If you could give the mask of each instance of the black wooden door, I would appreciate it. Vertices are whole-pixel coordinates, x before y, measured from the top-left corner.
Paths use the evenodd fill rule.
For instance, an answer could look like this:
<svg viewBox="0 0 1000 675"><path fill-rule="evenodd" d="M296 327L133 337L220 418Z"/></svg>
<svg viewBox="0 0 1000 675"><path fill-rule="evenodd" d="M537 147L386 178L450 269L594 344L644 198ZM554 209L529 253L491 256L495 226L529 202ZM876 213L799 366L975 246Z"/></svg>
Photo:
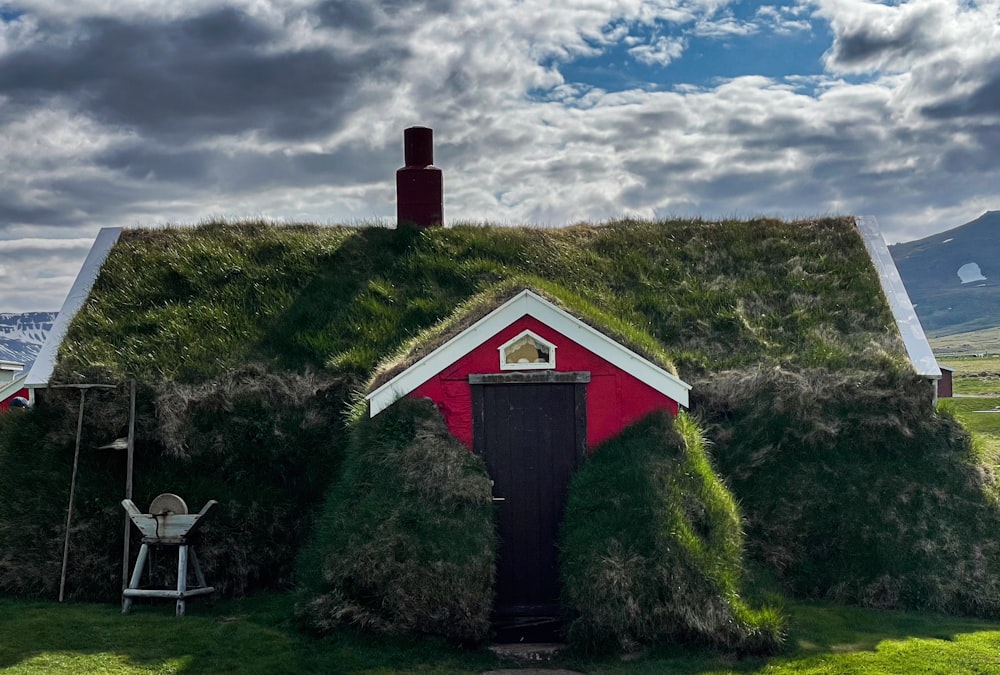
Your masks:
<svg viewBox="0 0 1000 675"><path fill-rule="evenodd" d="M497 572L495 613L498 617L554 616L558 614L559 593L557 537L564 510L569 481L585 449L585 383L493 383L473 386L475 450L485 461L494 484L493 493L497 501L497 524L500 543Z"/></svg>

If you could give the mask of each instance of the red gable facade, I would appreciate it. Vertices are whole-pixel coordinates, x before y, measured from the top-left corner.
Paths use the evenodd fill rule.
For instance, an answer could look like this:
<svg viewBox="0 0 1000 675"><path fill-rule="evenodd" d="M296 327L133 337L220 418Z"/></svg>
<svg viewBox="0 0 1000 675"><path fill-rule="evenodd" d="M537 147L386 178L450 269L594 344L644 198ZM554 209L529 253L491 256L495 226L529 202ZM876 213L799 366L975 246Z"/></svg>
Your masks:
<svg viewBox="0 0 1000 675"><path fill-rule="evenodd" d="M403 395L430 398L441 411L453 435L469 448L474 449L474 386L478 384L541 384L573 381L584 385L586 445L589 450L655 410L666 410L675 416L679 406L687 406L690 385L532 292L525 290L368 395L372 417Z"/></svg>

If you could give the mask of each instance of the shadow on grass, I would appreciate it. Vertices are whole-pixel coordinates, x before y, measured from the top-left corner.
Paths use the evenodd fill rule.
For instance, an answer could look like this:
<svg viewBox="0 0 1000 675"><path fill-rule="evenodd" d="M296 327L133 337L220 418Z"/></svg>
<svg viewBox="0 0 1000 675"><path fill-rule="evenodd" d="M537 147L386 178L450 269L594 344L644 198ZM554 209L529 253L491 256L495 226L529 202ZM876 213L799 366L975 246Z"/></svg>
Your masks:
<svg viewBox="0 0 1000 675"><path fill-rule="evenodd" d="M378 638L347 631L321 640L298 633L290 622L293 601L291 595L269 595L212 605L194 602L188 604L188 617L176 619L171 602L138 605L131 616L121 616L117 606L0 600L0 669L12 673L100 672L105 673L301 673L400 672L473 673L512 665L499 662L485 649L462 649L441 640L414 638ZM615 655L595 659L568 653L545 667L565 667L589 673L675 673L685 675L724 673L861 672L866 673L911 672L915 665L924 672L981 672L1000 665L1000 624L940 615L867 610L821 603L789 604L790 635L784 652L773 657L742 658L714 650L671 646L654 649L629 662Z"/></svg>
<svg viewBox="0 0 1000 675"><path fill-rule="evenodd" d="M762 673L835 672L892 673L913 672L913 663L918 661L921 672L961 673L980 672L983 662L1000 669L1000 624L973 619L922 613L871 610L825 603L802 603L788 604L789 636L781 653L770 657L740 657L708 648L694 649L679 645L667 646L652 650L632 662L598 660L569 656L564 659L565 666L591 673L668 673L682 675L699 675L711 673ZM932 641L943 641L955 647L951 651ZM989 650L988 654L974 653L977 646ZM894 644L893 649L885 650L886 644Z"/></svg>
<svg viewBox="0 0 1000 675"><path fill-rule="evenodd" d="M279 366L295 370L306 366L321 367L342 338L344 324L349 322L350 299L357 295L379 271L391 265L392 259L380 254L394 238L395 231L381 228L360 228L333 251L317 260L315 273L305 286L297 290L290 306L281 314L273 319L261 342L252 348L253 355L277 359Z"/></svg>
<svg viewBox="0 0 1000 675"><path fill-rule="evenodd" d="M427 638L379 638L348 632L326 639L314 639L297 631L291 624L292 602L291 595L271 595L211 605L190 601L185 618L175 618L173 603L137 604L130 616L122 616L116 606L101 604L61 604L0 599L0 670L12 673L96 672L107 673L277 673L410 672L424 670L446 673L470 673L497 667L498 661L486 650L461 650L442 640Z"/></svg>

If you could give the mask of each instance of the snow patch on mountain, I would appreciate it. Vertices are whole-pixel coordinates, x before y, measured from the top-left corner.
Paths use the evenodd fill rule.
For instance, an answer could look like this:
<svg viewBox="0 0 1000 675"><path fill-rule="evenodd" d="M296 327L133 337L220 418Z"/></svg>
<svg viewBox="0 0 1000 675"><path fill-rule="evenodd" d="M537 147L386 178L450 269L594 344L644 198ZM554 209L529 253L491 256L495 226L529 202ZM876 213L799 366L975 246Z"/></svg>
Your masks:
<svg viewBox="0 0 1000 675"><path fill-rule="evenodd" d="M965 284L977 281L983 281L987 279L982 273L981 269L977 263L972 262L963 265L956 271L960 279L962 284Z"/></svg>
<svg viewBox="0 0 1000 675"><path fill-rule="evenodd" d="M35 359L53 325L57 312L29 312L12 314L6 313L0 313L0 360L25 364L24 373L28 370Z"/></svg>

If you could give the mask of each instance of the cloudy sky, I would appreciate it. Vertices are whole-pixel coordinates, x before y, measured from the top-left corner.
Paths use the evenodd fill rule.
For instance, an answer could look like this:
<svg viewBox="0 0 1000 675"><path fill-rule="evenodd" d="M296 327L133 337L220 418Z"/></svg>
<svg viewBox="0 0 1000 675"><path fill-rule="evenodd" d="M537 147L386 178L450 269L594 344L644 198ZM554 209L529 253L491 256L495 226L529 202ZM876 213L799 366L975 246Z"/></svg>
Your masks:
<svg viewBox="0 0 1000 675"><path fill-rule="evenodd" d="M57 310L99 227L195 223L216 216L338 223L394 218L394 171L402 164L402 129L417 124L435 129L435 163L445 171L446 219L553 225L621 216L796 217L841 213L876 215L889 241L914 239L961 224L1000 205L1000 0L913 0L883 4L858 0L779 0L774 4L716 0L171 0L0 0L0 312Z"/></svg>

